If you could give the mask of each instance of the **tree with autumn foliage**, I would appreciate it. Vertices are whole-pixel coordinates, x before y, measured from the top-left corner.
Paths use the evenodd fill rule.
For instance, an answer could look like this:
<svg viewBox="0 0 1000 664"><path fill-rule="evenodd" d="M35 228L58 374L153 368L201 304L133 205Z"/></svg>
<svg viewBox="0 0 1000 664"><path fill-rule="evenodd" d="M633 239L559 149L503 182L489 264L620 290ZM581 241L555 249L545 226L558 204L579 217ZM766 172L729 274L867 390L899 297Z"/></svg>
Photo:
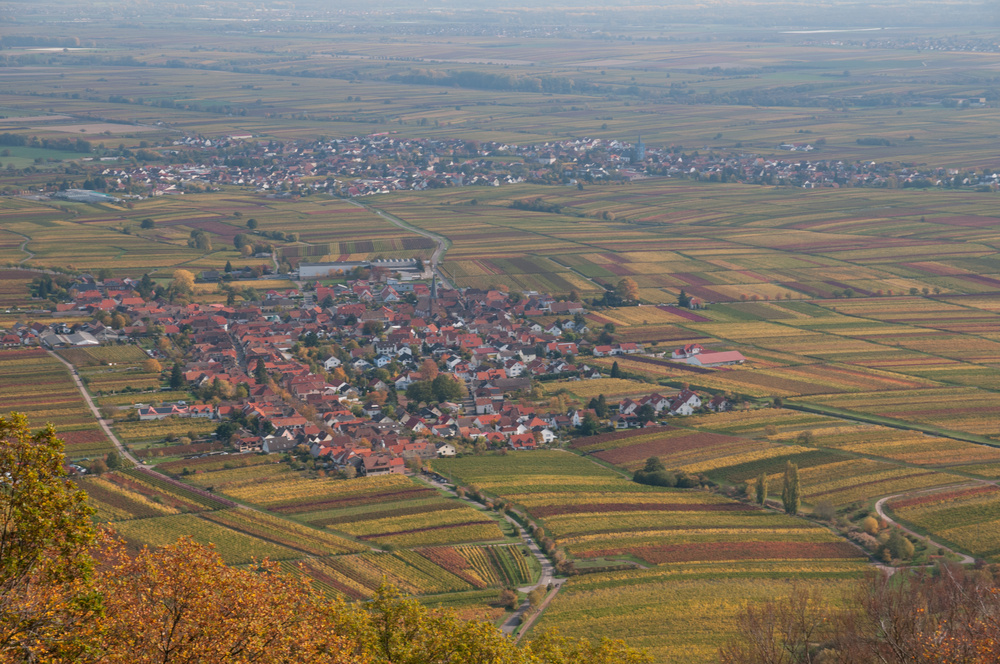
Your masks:
<svg viewBox="0 0 1000 664"><path fill-rule="evenodd" d="M439 375L439 367L433 359L427 357L420 366L419 374L421 380L432 381Z"/></svg>
<svg viewBox="0 0 1000 664"><path fill-rule="evenodd" d="M90 587L92 559L86 554L95 536L85 495L67 478L63 466L63 446L51 426L33 433L24 415L13 413L8 417L0 417L0 580L0 662L29 662L48 657L74 657L83 647L77 637L77 627L90 619L100 607Z"/></svg>
<svg viewBox="0 0 1000 664"><path fill-rule="evenodd" d="M367 662L350 638L339 629L345 607L314 592L305 580L281 573L277 562L263 562L246 571L226 566L215 550L184 538L173 545L144 550L132 557L121 542L107 536L102 544L101 569L95 584L105 603L98 630L97 661L106 664L151 664L165 662L197 662L207 664L241 664L279 662L342 664Z"/></svg>
<svg viewBox="0 0 1000 664"><path fill-rule="evenodd" d="M622 301L638 301L640 297L639 287L634 279L630 277L625 277L616 284L616 292Z"/></svg>
<svg viewBox="0 0 1000 664"><path fill-rule="evenodd" d="M876 570L858 580L851 595L841 598L795 588L787 599L747 605L736 618L737 637L719 652L722 664L994 664L1000 660L1000 568L975 570L944 562L931 570L902 571L890 576Z"/></svg>

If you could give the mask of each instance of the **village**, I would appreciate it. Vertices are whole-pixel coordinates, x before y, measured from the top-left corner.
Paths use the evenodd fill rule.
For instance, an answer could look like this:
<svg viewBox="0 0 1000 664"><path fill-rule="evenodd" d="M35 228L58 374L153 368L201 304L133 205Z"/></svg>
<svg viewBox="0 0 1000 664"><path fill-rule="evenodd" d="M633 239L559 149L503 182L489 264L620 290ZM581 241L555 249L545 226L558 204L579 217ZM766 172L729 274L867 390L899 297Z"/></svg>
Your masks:
<svg viewBox="0 0 1000 664"><path fill-rule="evenodd" d="M598 138L569 139L529 145L442 139L408 138L386 133L331 140L254 142L253 135L187 136L163 146L84 159L90 178L85 182L71 182L66 178L50 181L43 191L55 192L82 185L124 198L173 195L225 186L243 187L273 198L326 193L348 198L408 190L416 191L448 187L509 185L523 182L577 184L635 180L657 177L813 188L868 187L888 188L907 187L997 187L999 175L988 171L935 168L902 163L829 160L821 159L823 141L777 144L777 154L788 152L790 157L761 155L750 150L711 147L645 146L640 136L636 143ZM39 191L4 190L8 193L31 194Z"/></svg>
<svg viewBox="0 0 1000 664"><path fill-rule="evenodd" d="M347 279L339 283L306 282L301 289L269 290L261 301L236 305L170 304L167 300L141 297L139 280L80 276L69 290L70 302L58 304L59 311L80 313L80 324L16 324L0 336L3 347L82 348L113 344L137 344L160 365L171 389L189 390L198 401L157 402L155 393L137 393L127 419L140 422L202 417L219 423L212 437L230 453L298 454L349 477L408 472L421 466L422 460L490 449L530 450L564 441L572 435L659 425L665 418L689 415L700 410L726 411L732 405L726 397L651 385L649 394L605 406L603 396L585 408L545 409L540 384L602 378L601 370L584 362L587 357L613 357L648 353L640 343L616 342L606 334L595 335L587 328L584 305L536 293L512 294L500 290L450 289L433 282L401 282L384 270L374 270L368 279ZM670 359L697 367L722 367L746 361L738 351L709 351L695 343L671 351ZM559 321L540 324L535 318Z"/></svg>

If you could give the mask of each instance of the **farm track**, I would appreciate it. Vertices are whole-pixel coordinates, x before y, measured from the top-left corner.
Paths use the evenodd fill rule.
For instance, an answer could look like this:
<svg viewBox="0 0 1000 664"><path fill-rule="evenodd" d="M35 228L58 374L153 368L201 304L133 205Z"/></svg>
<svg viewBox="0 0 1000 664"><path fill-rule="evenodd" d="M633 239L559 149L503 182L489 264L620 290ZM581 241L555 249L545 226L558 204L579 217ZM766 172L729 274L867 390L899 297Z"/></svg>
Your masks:
<svg viewBox="0 0 1000 664"><path fill-rule="evenodd" d="M918 495L937 492L946 489L950 489L987 484L991 483L983 481L946 487L936 487L932 489L908 492L887 496L880 499L875 503L875 510L879 517L883 519L889 524L894 525L911 536L923 540L927 545L936 547L960 557L960 562L967 565L975 563L975 559L971 556L957 551L933 540L928 536L922 535L902 525L887 515L884 510L885 503L893 499L905 496Z"/></svg>
<svg viewBox="0 0 1000 664"><path fill-rule="evenodd" d="M514 641L519 641L542 612L551 600L558 592L566 579L554 579L554 568L550 560L542 551L538 544L528 531L521 529L521 540L529 549L538 561L541 567L541 573L538 581L534 584L517 588L521 593L528 593L539 587L553 585L552 589L532 616L524 624ZM501 627L502 631L509 635L514 633L531 607L529 602L526 598L519 607L506 619ZM419 479L454 497L458 497L457 492L442 483L430 480ZM477 510L486 511L485 507L478 503L467 498L461 498ZM511 524L519 528L518 522L509 514L504 514L504 518ZM510 510L520 516L525 522L529 521L527 516L515 510Z"/></svg>
<svg viewBox="0 0 1000 664"><path fill-rule="evenodd" d="M17 231L9 230L9 232L24 238L24 242L19 246L19 250L27 254L28 255L19 261L18 265L22 265L28 261L35 259L35 254L29 250L27 248L28 243L32 241L31 237Z"/></svg>
<svg viewBox="0 0 1000 664"><path fill-rule="evenodd" d="M143 469L149 468L130 453L112 431L109 425L101 416L89 393L86 389L75 367L70 363L52 351L46 351L53 357L67 367L79 391L95 419L101 427L105 434L114 445L122 457L128 460L138 468Z"/></svg>
<svg viewBox="0 0 1000 664"><path fill-rule="evenodd" d="M400 228L420 235L436 242L437 246L430 259L431 271L436 274L439 280L451 288L455 287L438 266L451 243L446 237L417 227L396 216L373 207L354 201L348 201L353 205L370 211Z"/></svg>

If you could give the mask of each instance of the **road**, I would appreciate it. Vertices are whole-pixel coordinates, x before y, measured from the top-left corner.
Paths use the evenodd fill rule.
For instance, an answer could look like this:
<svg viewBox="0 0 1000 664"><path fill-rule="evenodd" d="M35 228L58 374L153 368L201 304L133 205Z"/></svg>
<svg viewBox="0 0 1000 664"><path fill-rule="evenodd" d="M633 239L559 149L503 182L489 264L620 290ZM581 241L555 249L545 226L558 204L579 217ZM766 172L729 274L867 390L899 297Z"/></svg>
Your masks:
<svg viewBox="0 0 1000 664"><path fill-rule="evenodd" d="M431 271L436 274L439 280L450 288L454 288L454 284L443 274L439 267L440 262L450 245L450 241L445 237L412 225L399 217L383 211L352 200L351 204L368 210L399 227L435 241L437 246L430 259Z"/></svg>
<svg viewBox="0 0 1000 664"><path fill-rule="evenodd" d="M70 363L52 351L47 351L50 355L58 360L68 368L75 382L77 387L95 418L108 438L112 441L118 452L121 457L128 460L137 467L146 468L146 466L130 453L111 430L107 422L101 416L91 397L83 384L81 379L75 367Z"/></svg>
<svg viewBox="0 0 1000 664"><path fill-rule="evenodd" d="M552 588L534 613L525 621L516 641L520 639L541 614L560 589L566 579L556 579L554 575L554 568L550 559L546 556L530 533L522 528L518 522L509 514L503 514L506 520L521 530L521 537L523 542L537 559L541 567L541 573L539 579L536 583L518 588L520 592L527 594L539 587L547 587L551 584ZM504 633L510 635L524 622L524 617L531 609L530 603L526 598L519 607L506 619L501 628ZM436 488L458 498L457 493L444 483L433 479L419 478ZM462 499L478 510L487 511L484 506L467 498Z"/></svg>
<svg viewBox="0 0 1000 664"><path fill-rule="evenodd" d="M956 551L908 528L900 524L884 513L884 504L888 501L893 499L916 494L930 493L944 489L953 489L960 488L964 486L975 486L974 485L963 485L947 487L938 487L928 490L902 493L884 497L878 500L875 505L875 510L878 515L888 523L894 525L903 531L916 538L923 540L928 546L940 548L941 550L949 552L959 557L962 564L972 564L976 561L973 557Z"/></svg>

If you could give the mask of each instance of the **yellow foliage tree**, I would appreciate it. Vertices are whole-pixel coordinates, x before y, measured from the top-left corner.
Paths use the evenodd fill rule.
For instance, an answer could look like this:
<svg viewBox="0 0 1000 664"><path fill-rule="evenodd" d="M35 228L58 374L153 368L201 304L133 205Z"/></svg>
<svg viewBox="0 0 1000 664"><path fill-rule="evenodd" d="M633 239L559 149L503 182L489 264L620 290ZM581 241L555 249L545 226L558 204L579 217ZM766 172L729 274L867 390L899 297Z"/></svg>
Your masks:
<svg viewBox="0 0 1000 664"><path fill-rule="evenodd" d="M194 291L195 278L192 272L182 269L178 269L173 272L173 279L172 286L176 292L188 294Z"/></svg>
<svg viewBox="0 0 1000 664"><path fill-rule="evenodd" d="M636 301L640 298L639 288L635 280L630 277L625 277L619 281L616 287L616 292L622 300L631 301Z"/></svg>

